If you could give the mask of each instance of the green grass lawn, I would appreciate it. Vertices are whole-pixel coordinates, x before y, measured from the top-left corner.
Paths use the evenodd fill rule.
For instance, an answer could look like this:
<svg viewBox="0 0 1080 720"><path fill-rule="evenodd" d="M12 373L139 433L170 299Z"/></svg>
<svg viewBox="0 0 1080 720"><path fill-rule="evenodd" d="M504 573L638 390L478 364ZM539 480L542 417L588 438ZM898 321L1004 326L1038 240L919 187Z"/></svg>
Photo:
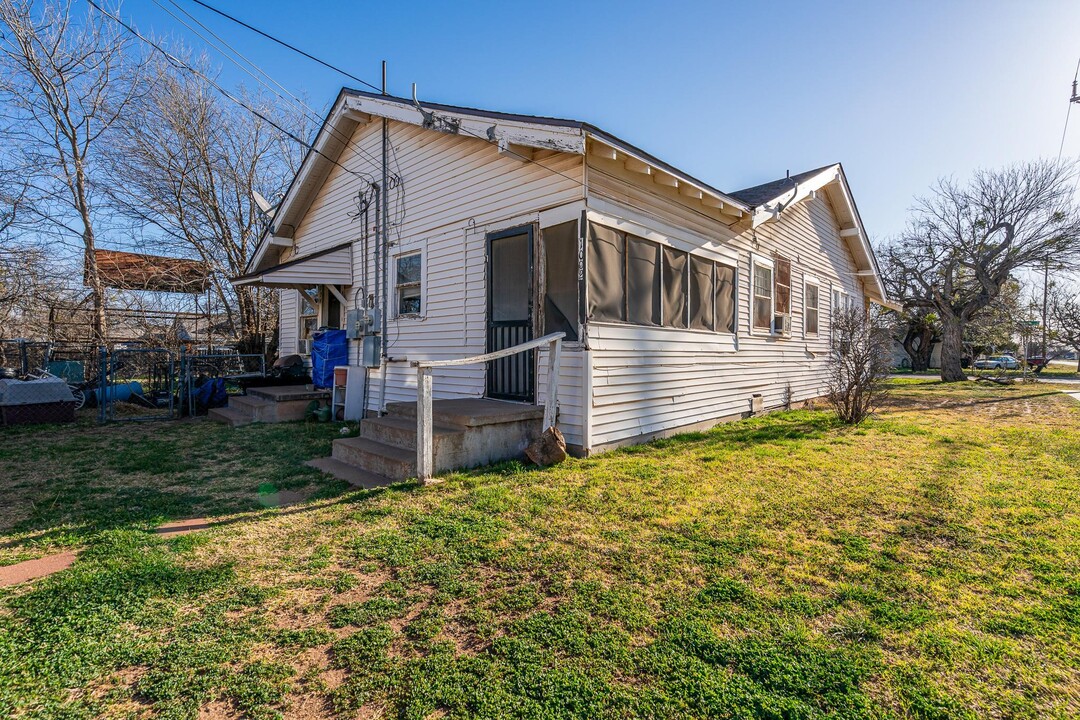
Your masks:
<svg viewBox="0 0 1080 720"><path fill-rule="evenodd" d="M32 584L0 590L0 716L29 717L570 718L974 718L1077 717L1080 704L1080 404L1047 385L945 387L921 378L896 381L890 406L859 428L840 427L827 411L789 411L538 471L515 463L447 476L441 485L353 492L300 465L305 458L327 453L337 427L299 424L229 428L200 423L21 430L0 435L0 564L71 548L83 551L73 568ZM158 521L195 515L221 517L210 531L168 539L147 532ZM284 509L266 508L281 488L309 495L308 503Z"/></svg>

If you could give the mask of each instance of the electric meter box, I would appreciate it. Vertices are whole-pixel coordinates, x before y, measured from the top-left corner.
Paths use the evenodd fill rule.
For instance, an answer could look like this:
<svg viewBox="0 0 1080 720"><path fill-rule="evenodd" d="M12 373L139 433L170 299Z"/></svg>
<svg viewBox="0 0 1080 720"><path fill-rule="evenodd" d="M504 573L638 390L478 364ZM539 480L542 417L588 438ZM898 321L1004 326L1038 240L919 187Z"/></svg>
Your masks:
<svg viewBox="0 0 1080 720"><path fill-rule="evenodd" d="M377 335L365 335L362 340L362 354L361 361L363 366L370 368L378 368L381 364L381 336Z"/></svg>

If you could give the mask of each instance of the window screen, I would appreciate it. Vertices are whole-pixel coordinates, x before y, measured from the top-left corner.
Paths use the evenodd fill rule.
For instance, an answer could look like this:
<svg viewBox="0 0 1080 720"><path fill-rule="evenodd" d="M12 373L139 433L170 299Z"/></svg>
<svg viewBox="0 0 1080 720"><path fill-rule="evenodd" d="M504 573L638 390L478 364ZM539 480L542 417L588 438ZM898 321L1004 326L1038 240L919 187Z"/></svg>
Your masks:
<svg viewBox="0 0 1080 720"><path fill-rule="evenodd" d="M628 305L627 320L632 323L642 325L660 325L660 278L659 245L629 234L626 238L627 248L627 301Z"/></svg>
<svg viewBox="0 0 1080 720"><path fill-rule="evenodd" d="M773 272L771 268L754 264L753 284L753 327L771 330L772 326L772 304L773 282Z"/></svg>
<svg viewBox="0 0 1080 720"><path fill-rule="evenodd" d="M578 340L579 300L578 225L576 220L542 229L545 258L544 326L544 333L565 332L565 340L574 341Z"/></svg>
<svg viewBox="0 0 1080 720"><path fill-rule="evenodd" d="M600 321L626 321L625 286L625 236L619 232L591 222L588 255L589 281L589 318Z"/></svg>
<svg viewBox="0 0 1080 720"><path fill-rule="evenodd" d="M663 321L665 326L676 328L687 328L686 292L687 253L667 247L663 247L663 270L662 274L663 300Z"/></svg>
<svg viewBox="0 0 1080 720"><path fill-rule="evenodd" d="M808 334L818 334L819 310L819 289L817 285L811 284L805 285L805 332Z"/></svg>
<svg viewBox="0 0 1080 720"><path fill-rule="evenodd" d="M689 284L689 328L700 330L714 330L714 300L713 278L714 262L692 255L690 259Z"/></svg>
<svg viewBox="0 0 1080 720"><path fill-rule="evenodd" d="M495 322L516 322L527 321L531 316L530 258L531 254L531 240L528 231L519 234L495 237L490 240L490 319Z"/></svg>
<svg viewBox="0 0 1080 720"><path fill-rule="evenodd" d="M735 305L736 301L735 290L735 269L726 265L716 264L716 331L735 333Z"/></svg>

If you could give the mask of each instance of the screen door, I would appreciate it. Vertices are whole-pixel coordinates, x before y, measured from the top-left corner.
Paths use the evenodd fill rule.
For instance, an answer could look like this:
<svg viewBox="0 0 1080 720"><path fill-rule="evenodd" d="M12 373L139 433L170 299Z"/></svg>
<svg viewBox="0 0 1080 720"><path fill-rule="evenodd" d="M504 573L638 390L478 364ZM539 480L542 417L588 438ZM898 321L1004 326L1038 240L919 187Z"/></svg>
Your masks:
<svg viewBox="0 0 1080 720"><path fill-rule="evenodd" d="M531 225L489 235L487 352L493 352L515 346L533 339L533 229ZM488 362L487 371L487 397L532 402L535 395L535 351L531 350Z"/></svg>

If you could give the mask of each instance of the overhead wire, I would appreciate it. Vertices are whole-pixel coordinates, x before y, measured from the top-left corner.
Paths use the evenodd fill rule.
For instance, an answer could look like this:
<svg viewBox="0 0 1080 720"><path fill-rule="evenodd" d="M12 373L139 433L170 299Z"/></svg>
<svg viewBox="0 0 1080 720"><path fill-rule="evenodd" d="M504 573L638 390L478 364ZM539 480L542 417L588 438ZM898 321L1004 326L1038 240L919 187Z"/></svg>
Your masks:
<svg viewBox="0 0 1080 720"><path fill-rule="evenodd" d="M341 68L319 58L277 38L270 34L258 29L239 19L214 7L203 0L191 0L192 2L234 22L325 67L362 84L377 92L383 92L380 88ZM533 159L506 146L503 151L507 154L512 155L523 161L536 165L575 183L582 187L586 186L583 181ZM489 143L491 139L459 125L458 130L466 134Z"/></svg>
<svg viewBox="0 0 1080 720"><path fill-rule="evenodd" d="M322 123L323 117L303 101L278 82L265 71L179 5L173 0L167 1L204 30L226 49L216 44L156 0L151 0L154 4L184 26L210 47L216 50L259 84L287 103L292 103L308 120L313 120L318 124ZM343 143L356 157L369 164L374 168L378 168L378 162L373 156L351 143L352 138L332 126L327 126L330 133ZM364 173L368 182L374 182L374 176ZM279 89L270 88L270 82ZM230 56L230 52L242 61ZM254 72L244 65L254 68ZM265 80L261 79L259 75L263 76Z"/></svg>
<svg viewBox="0 0 1080 720"><path fill-rule="evenodd" d="M348 168L319 150L312 144L300 138L259 111L251 107L231 93L210 77L176 57L155 42L144 36L135 28L127 23L121 18L113 15L105 10L93 0L87 0L88 4L99 12L160 53L172 64L198 76L225 97L310 151L319 155L349 174L363 177L360 173Z"/></svg>
<svg viewBox="0 0 1080 720"><path fill-rule="evenodd" d="M337 72L368 87L377 92L381 92L381 88L314 56L286 42L212 6L200 0L191 0L197 4L250 30L321 65Z"/></svg>
<svg viewBox="0 0 1080 720"><path fill-rule="evenodd" d="M1070 97L1061 139L1059 147L1058 160L1060 161L1062 155L1072 107L1075 103L1075 97ZM1074 73L1074 80L1072 86L1075 93L1078 79L1080 79L1080 59L1078 59L1077 67Z"/></svg>

